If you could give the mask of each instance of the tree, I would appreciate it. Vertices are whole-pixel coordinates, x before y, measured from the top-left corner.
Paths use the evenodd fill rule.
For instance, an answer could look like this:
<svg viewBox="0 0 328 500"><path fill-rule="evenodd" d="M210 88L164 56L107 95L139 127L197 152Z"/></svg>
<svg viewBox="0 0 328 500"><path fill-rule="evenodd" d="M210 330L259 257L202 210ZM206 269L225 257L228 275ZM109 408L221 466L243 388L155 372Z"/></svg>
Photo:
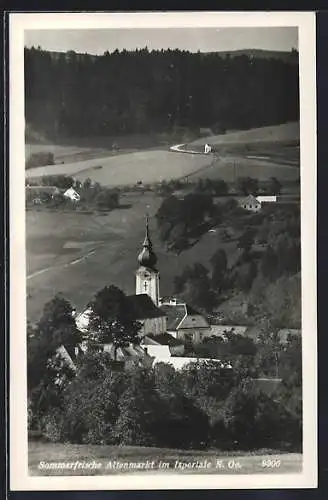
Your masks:
<svg viewBox="0 0 328 500"><path fill-rule="evenodd" d="M216 304L216 299L214 294L210 287L210 281L208 277L206 278L196 278L192 280L188 280L185 284L184 288L181 294L180 293L181 298L191 305L204 311L208 312L212 311Z"/></svg>
<svg viewBox="0 0 328 500"><path fill-rule="evenodd" d="M200 400L195 397L196 391L189 390L190 386L187 380L189 375L189 369L181 373L177 372L171 367L165 364L157 364L155 370L155 384L156 390L160 396L162 404L162 410L156 425L158 444L162 446L166 446L178 448L202 448L208 443L209 431L209 420ZM197 384L201 377L193 382ZM219 384L222 389L222 377Z"/></svg>
<svg viewBox="0 0 328 500"><path fill-rule="evenodd" d="M63 386L57 382L72 379L75 374L71 367L66 364L61 362L60 358L56 357L57 349L63 345L74 360L74 351L75 347L80 340L80 333L77 329L73 315L73 309L71 305L65 298L60 295L56 295L52 300L45 304L42 316L35 327L28 325L27 334L27 375L28 387L31 403L31 410L34 416L34 421L37 421L52 408L56 408L60 407L62 400L61 392Z"/></svg>
<svg viewBox="0 0 328 500"><path fill-rule="evenodd" d="M282 185L276 177L271 177L270 180L269 184L267 188L268 194L274 195L278 195L281 193Z"/></svg>
<svg viewBox="0 0 328 500"><path fill-rule="evenodd" d="M114 286L104 287L104 288L97 293L93 301L90 302L89 306L91 310L89 326L89 334L91 339L100 343L113 343L114 347L114 359L116 362L117 351L119 347L127 346L131 343L139 343L139 338L138 334L142 325L135 319L135 313L126 296L120 289Z"/></svg>
<svg viewBox="0 0 328 500"><path fill-rule="evenodd" d="M153 372L148 370L136 368L130 375L126 389L121 394L118 407L119 415L113 430L113 434L115 441L122 445L132 445L151 446L157 444L155 428L159 425L158 420L161 413L162 407L160 399L155 387Z"/></svg>
<svg viewBox="0 0 328 500"><path fill-rule="evenodd" d="M297 419L292 417L285 407L272 399L257 389L252 381L245 379L237 388L232 390L225 403L224 416L224 423L232 439L239 448L244 449L264 448L268 446L278 448L287 443L295 446L295 434L297 434L298 424ZM284 433L280 432L283 427Z"/></svg>
<svg viewBox="0 0 328 500"><path fill-rule="evenodd" d="M184 224L180 223L180 224L175 225L170 232L168 248L179 253L185 249L188 245L188 239L186 234L186 230Z"/></svg>
<svg viewBox="0 0 328 500"><path fill-rule="evenodd" d="M98 194L96 198L96 203L98 208L101 209L110 210L117 207L119 204L119 192L116 190L102 189Z"/></svg>
<svg viewBox="0 0 328 500"><path fill-rule="evenodd" d="M61 345L64 345L70 354L73 354L75 347L80 340L80 333L77 328L73 316L73 309L71 305L65 298L60 295L56 295L52 300L45 304L42 316L35 327L29 325L27 330L28 340L28 384L31 389L35 387L45 378L49 379L50 376L47 364L48 360L56 353L56 349Z"/></svg>
<svg viewBox="0 0 328 500"><path fill-rule="evenodd" d="M63 419L60 430L61 440L76 443L101 444L113 444L115 441L113 430L119 414L119 401L123 391L125 390L128 384L128 375L124 372L120 373L116 373L109 370L110 362L107 353L96 353L87 359L89 369L85 370L84 366L81 366L74 380L66 389L64 394ZM108 366L106 370L98 369L99 364Z"/></svg>
<svg viewBox="0 0 328 500"><path fill-rule="evenodd" d="M26 120L29 136L50 138L118 135L136 133L158 133L175 131L181 127L186 131L199 129L199 123L206 127L214 127L220 121L220 130L253 128L299 120L298 58L292 57L284 59L241 56L221 58L221 54L194 54L184 51L151 51L146 50L118 51L97 56L85 54L54 54L33 48L24 50ZM83 79L85 86L79 85ZM286 105L281 106L282 99Z"/></svg>
<svg viewBox="0 0 328 500"><path fill-rule="evenodd" d="M222 196L227 194L229 190L228 185L225 181L221 179L216 179L218 180L213 181L213 194L216 196Z"/></svg>
<svg viewBox="0 0 328 500"><path fill-rule="evenodd" d="M200 263L195 262L192 266L186 266L181 275L174 278L175 292L182 298L191 305L206 311L210 311L214 306L216 302L215 296L211 288L211 282L208 273L208 269Z"/></svg>
<svg viewBox="0 0 328 500"><path fill-rule="evenodd" d="M49 152L37 152L39 153L34 153L30 155L26 162L26 166L25 168L27 169L40 166L45 166L52 165L56 162L54 162L54 157L53 153Z"/></svg>
<svg viewBox="0 0 328 500"><path fill-rule="evenodd" d="M225 285L224 279L225 280L227 272L227 266L228 262L226 253L224 249L219 248L212 256L210 260L212 267L212 276L211 278L212 286L217 289L222 289Z"/></svg>
<svg viewBox="0 0 328 500"><path fill-rule="evenodd" d="M164 199L156 214L157 225L161 235L166 242L169 237L171 229L176 225L182 222L181 209L182 203L179 199L172 195ZM166 229L163 233L161 230L164 225Z"/></svg>
<svg viewBox="0 0 328 500"><path fill-rule="evenodd" d="M239 238L237 244L238 248L242 249L244 254L244 258L248 257L250 251L253 245L254 241L255 231L252 229L246 229Z"/></svg>
<svg viewBox="0 0 328 500"><path fill-rule="evenodd" d="M255 195L257 194L259 187L258 179L253 178L249 177L239 177L237 180L237 186L240 191L245 195L251 195L249 194Z"/></svg>
<svg viewBox="0 0 328 500"><path fill-rule="evenodd" d="M257 275L257 266L255 261L251 260L250 262L246 262L235 269L233 279L234 277L234 282L236 287L241 290L246 292L249 291Z"/></svg>

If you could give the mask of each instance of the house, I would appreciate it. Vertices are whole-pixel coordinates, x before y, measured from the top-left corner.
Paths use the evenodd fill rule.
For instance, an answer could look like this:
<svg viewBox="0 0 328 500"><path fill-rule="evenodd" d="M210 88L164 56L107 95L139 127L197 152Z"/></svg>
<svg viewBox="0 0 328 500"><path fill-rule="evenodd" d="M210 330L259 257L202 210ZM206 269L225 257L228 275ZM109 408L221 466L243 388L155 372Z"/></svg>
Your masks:
<svg viewBox="0 0 328 500"><path fill-rule="evenodd" d="M113 344L103 344L103 352L109 353L112 359L124 363L125 367L127 368L136 364L143 366L147 368L151 368L153 362L153 358L140 346L131 344L125 347L119 347L116 351L115 355L115 349Z"/></svg>
<svg viewBox="0 0 328 500"><path fill-rule="evenodd" d="M228 334L232 334L245 336L246 332L248 328L247 326L233 325L223 325L219 324L221 325L211 325L210 327L211 331L211 335L209 336L220 337L224 340L228 337L225 336Z"/></svg>
<svg viewBox="0 0 328 500"><path fill-rule="evenodd" d="M255 387L260 391L266 394L267 396L272 397L282 384L282 379L280 378L275 378L272 377L268 378L262 378L252 379Z"/></svg>
<svg viewBox="0 0 328 500"><path fill-rule="evenodd" d="M72 188L74 187L71 187L65 191L63 195L64 197L69 199L73 201L79 201L80 199L80 195Z"/></svg>
<svg viewBox="0 0 328 500"><path fill-rule="evenodd" d="M64 345L60 345L56 350L53 356L48 359L47 365L53 369L56 375L54 383L59 386L60 386L64 383L68 376L67 369L74 373L76 372L76 366L73 360L73 357L75 360L75 353L74 348L72 353L68 353L70 349L67 349Z"/></svg>
<svg viewBox="0 0 328 500"><path fill-rule="evenodd" d="M174 356L162 357L159 356L154 359L153 363L153 367L160 363L164 363L172 366L175 370L179 371L187 368L188 367L193 368L191 367L205 365L210 363L211 365L216 364L220 369L232 370L232 365L228 363L222 362L221 360L205 358L185 357L176 357Z"/></svg>
<svg viewBox="0 0 328 500"><path fill-rule="evenodd" d="M277 196L273 195L263 195L261 196L256 196L256 198L261 204L266 203L275 203L277 200Z"/></svg>
<svg viewBox="0 0 328 500"><path fill-rule="evenodd" d="M159 308L166 316L167 326L166 324L167 332L177 339L179 339L189 343L200 343L204 337L210 336L211 332L210 326L206 318L186 303L177 301L176 299L171 299L166 302L162 302Z"/></svg>
<svg viewBox="0 0 328 500"><path fill-rule="evenodd" d="M277 334L279 339L280 343L284 345L287 345L292 339L301 337L301 329L296 329L286 328L284 329L280 329Z"/></svg>
<svg viewBox="0 0 328 500"><path fill-rule="evenodd" d="M154 359L143 348L138 345L130 343L129 345L122 347L115 348L114 343L102 343L85 340L76 348L76 355L85 354L88 350L92 350L94 352L100 352L107 353L113 361L123 364L124 367L127 368L136 364L149 368L151 367Z"/></svg>
<svg viewBox="0 0 328 500"><path fill-rule="evenodd" d="M238 201L238 203L239 207L252 212L257 212L261 210L261 203L256 197L252 195L248 195L247 197L241 198Z"/></svg>
<svg viewBox="0 0 328 500"><path fill-rule="evenodd" d="M54 186L30 185L26 185L26 201L35 204L41 204L54 198L55 196L60 194L60 191L58 187Z"/></svg>
<svg viewBox="0 0 328 500"><path fill-rule="evenodd" d="M150 334L144 337L142 341L142 346L147 349L148 353L152 355L152 352L155 352L153 346L168 347L169 351L172 356L179 356L183 355L185 350L185 346L183 341L174 337L168 333L157 335Z"/></svg>

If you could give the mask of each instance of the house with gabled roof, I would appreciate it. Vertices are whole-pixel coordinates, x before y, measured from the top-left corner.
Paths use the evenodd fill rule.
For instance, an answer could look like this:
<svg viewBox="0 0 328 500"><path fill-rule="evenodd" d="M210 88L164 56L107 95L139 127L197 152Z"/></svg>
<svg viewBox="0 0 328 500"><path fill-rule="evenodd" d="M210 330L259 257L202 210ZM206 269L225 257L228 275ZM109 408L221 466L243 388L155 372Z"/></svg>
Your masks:
<svg viewBox="0 0 328 500"><path fill-rule="evenodd" d="M175 299L160 304L160 310L164 312L166 316L167 328L167 333L178 339L182 340L186 342L197 343L201 342L203 338L211 335L211 328L206 318L192 307L184 302L179 302Z"/></svg>
<svg viewBox="0 0 328 500"><path fill-rule="evenodd" d="M247 196L239 199L238 202L239 207L245 210L247 210L253 212L257 212L261 210L261 203L256 197L252 195Z"/></svg>

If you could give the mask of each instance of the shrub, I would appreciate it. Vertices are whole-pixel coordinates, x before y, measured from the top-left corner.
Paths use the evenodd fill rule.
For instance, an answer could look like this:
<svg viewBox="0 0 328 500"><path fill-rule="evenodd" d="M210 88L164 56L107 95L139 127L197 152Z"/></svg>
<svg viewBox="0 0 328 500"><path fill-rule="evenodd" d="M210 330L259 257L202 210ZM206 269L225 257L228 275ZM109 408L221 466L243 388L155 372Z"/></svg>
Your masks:
<svg viewBox="0 0 328 500"><path fill-rule="evenodd" d="M63 421L63 414L58 410L52 413L49 413L42 418L42 422L43 436L48 440L52 442L56 442L60 441L62 437Z"/></svg>
<svg viewBox="0 0 328 500"><path fill-rule="evenodd" d="M26 169L32 168L34 167L52 165L56 162L54 162L54 157L53 153L49 152L39 152L31 155L26 161Z"/></svg>
<svg viewBox="0 0 328 500"><path fill-rule="evenodd" d="M256 389L253 382L246 379L240 383L240 385L231 392L225 404L224 423L231 440L237 448L246 449L251 449L271 447L277 448L286 447L291 447L294 449L301 440L299 420L288 411L283 405L278 403L262 392Z"/></svg>
<svg viewBox="0 0 328 500"><path fill-rule="evenodd" d="M69 189L74 184L74 180L71 176L61 175L43 175L41 181L43 186L55 186L61 189Z"/></svg>

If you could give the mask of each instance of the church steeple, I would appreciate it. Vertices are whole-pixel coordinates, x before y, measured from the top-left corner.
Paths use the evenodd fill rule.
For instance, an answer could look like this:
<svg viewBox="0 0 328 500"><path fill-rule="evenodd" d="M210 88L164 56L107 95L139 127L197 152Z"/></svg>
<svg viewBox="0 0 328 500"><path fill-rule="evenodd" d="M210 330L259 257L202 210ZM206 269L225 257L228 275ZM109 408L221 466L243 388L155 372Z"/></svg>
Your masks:
<svg viewBox="0 0 328 500"><path fill-rule="evenodd" d="M138 256L139 267L136 272L136 295L145 294L149 295L153 302L157 306L159 302L159 273L155 266L157 262L157 257L153 249L149 231L149 219L147 214L146 221L146 226L145 237L142 250Z"/></svg>
<svg viewBox="0 0 328 500"><path fill-rule="evenodd" d="M143 248L139 255L138 256L138 261L141 266L151 269L155 270L155 266L157 262L157 257L154 251L153 250L152 244L149 233L149 218L147 213L146 220L146 225L145 238L143 244Z"/></svg>

